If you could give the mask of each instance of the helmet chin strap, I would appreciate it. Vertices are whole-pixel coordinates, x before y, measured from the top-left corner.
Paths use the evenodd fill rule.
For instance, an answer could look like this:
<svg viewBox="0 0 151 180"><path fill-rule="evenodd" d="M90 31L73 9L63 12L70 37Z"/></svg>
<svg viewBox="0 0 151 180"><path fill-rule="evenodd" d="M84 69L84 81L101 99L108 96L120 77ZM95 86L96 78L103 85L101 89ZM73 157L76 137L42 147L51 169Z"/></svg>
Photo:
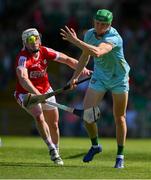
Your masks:
<svg viewBox="0 0 151 180"><path fill-rule="evenodd" d="M38 49L34 50L33 49L32 53L36 53L40 50Z"/></svg>

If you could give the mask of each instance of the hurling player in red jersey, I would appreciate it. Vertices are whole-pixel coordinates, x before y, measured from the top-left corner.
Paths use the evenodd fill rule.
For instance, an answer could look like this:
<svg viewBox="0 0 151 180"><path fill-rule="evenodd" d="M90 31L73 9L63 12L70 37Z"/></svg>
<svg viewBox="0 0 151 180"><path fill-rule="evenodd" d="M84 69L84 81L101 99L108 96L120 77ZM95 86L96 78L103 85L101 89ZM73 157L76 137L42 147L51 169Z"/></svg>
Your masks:
<svg viewBox="0 0 151 180"><path fill-rule="evenodd" d="M68 56L63 53L59 52L47 47L41 45L41 40L39 32L35 28L25 29L22 34L23 48L19 53L16 59L16 67L17 81L15 93L15 97L17 101L28 113L32 115L35 120L38 131L44 141L48 147L51 159L54 163L59 165L63 165L63 162L59 154L59 133L58 122L59 116L57 107L49 106L44 103L36 105L33 107L28 109L24 107L23 102L24 98L27 93L32 93L38 95L47 93L53 91L48 79L47 69L49 61L54 61L66 64L67 65L74 69L76 69L78 62L77 60ZM91 71L84 67L83 75L90 75ZM47 100L49 101L56 102L54 95Z"/></svg>

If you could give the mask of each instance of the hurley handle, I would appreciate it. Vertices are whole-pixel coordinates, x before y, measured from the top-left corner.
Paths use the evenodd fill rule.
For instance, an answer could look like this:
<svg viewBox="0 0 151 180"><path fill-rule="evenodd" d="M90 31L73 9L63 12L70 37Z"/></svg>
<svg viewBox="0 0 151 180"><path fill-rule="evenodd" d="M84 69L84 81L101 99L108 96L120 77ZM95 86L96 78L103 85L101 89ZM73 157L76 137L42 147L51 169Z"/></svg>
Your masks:
<svg viewBox="0 0 151 180"><path fill-rule="evenodd" d="M75 83L77 85L82 83L88 80L90 80L91 76L88 77L80 80ZM70 89L70 85L71 84L67 85L63 88L63 90L67 90Z"/></svg>

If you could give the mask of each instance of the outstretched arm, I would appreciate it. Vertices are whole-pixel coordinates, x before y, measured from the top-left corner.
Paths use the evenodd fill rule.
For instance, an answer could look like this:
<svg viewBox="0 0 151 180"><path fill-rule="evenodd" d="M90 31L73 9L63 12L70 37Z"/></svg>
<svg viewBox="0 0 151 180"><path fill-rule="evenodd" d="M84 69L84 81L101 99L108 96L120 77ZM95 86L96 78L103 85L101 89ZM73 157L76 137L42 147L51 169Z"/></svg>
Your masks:
<svg viewBox="0 0 151 180"><path fill-rule="evenodd" d="M80 57L78 65L75 71L74 72L73 76L72 77L69 82L71 89L75 88L76 86L76 84L75 84L78 80L78 79L86 65L87 65L88 62L90 57L89 54L87 54L84 50L82 54Z"/></svg>
<svg viewBox="0 0 151 180"><path fill-rule="evenodd" d="M81 56L80 56L78 65L75 71L74 72L73 77L72 75L71 81L73 81L73 79L79 80L78 79L86 65L87 65L90 58L89 54L88 54L84 51L83 51Z"/></svg>
<svg viewBox="0 0 151 180"><path fill-rule="evenodd" d="M61 52L58 60L56 60L56 61L67 65L73 69L75 70L78 66L79 61L71 57L66 55L67 54L62 53ZM85 76L89 75L93 72L92 71L88 69L85 67L84 67L81 72L80 74L84 75Z"/></svg>
<svg viewBox="0 0 151 180"><path fill-rule="evenodd" d="M66 29L61 29L61 33L59 34L61 34L63 39L68 41L70 42L84 51L86 51L89 55L99 57L107 53L113 49L112 44L108 43L102 43L98 46L97 47L86 43L78 38L76 33L73 28L69 29L66 25L65 28Z"/></svg>

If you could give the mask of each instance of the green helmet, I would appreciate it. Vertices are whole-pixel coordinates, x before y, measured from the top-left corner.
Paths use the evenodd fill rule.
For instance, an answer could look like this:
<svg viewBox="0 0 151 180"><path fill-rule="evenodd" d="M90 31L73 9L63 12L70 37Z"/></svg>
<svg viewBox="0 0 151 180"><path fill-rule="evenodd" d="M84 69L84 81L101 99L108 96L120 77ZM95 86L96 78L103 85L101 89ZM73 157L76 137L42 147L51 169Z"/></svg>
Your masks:
<svg viewBox="0 0 151 180"><path fill-rule="evenodd" d="M113 15L112 12L106 9L102 9L98 10L94 17L94 19L99 20L97 21L101 21L105 23L110 24L111 23L113 19Z"/></svg>

